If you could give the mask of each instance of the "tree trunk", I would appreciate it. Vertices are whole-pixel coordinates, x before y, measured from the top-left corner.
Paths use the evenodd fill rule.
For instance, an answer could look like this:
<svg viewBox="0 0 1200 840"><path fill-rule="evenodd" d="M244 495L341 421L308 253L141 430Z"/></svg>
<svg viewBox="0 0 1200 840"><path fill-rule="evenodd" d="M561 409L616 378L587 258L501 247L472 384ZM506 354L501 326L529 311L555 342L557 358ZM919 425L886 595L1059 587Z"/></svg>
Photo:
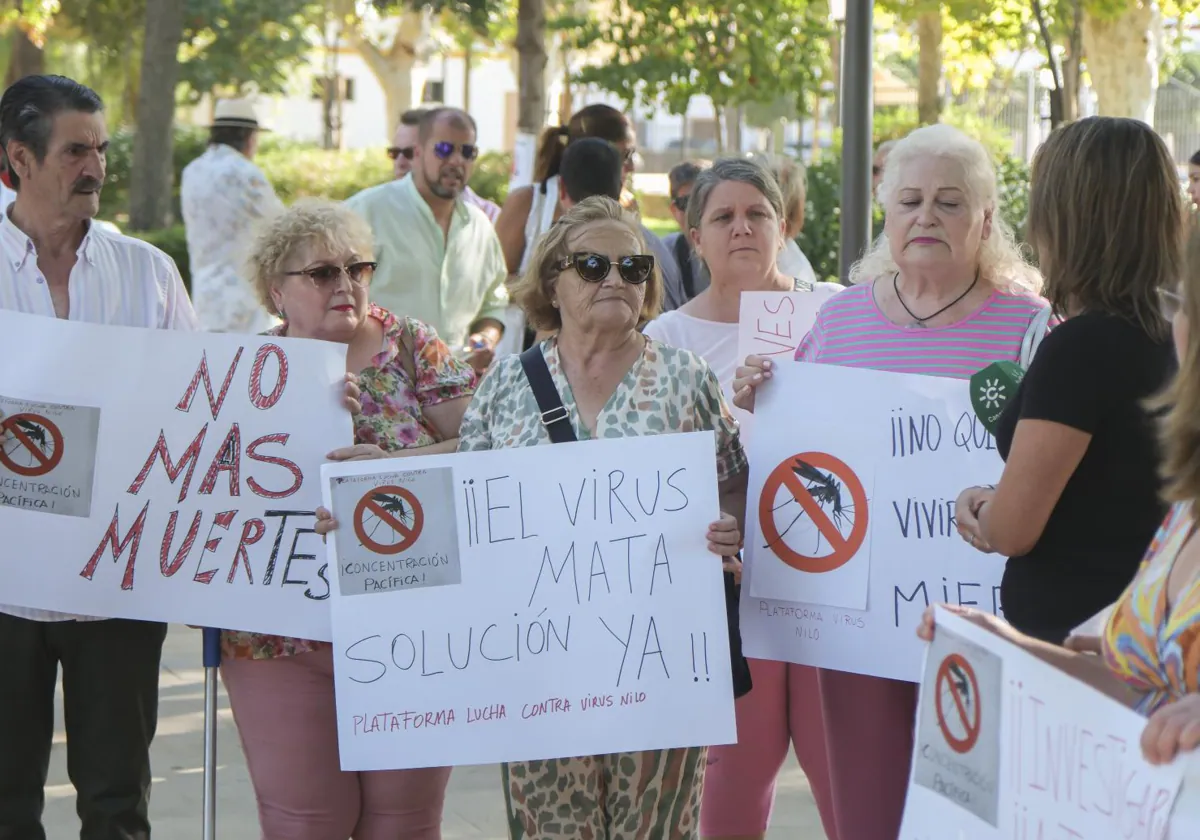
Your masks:
<svg viewBox="0 0 1200 840"><path fill-rule="evenodd" d="M471 109L471 79L473 60L473 44L469 43L464 43L463 70L463 103L462 108L469 113Z"/></svg>
<svg viewBox="0 0 1200 840"><path fill-rule="evenodd" d="M157 0L147 4L140 90L138 101L130 190L130 227L134 230L152 230L169 225L172 210L173 136L176 85L179 77L178 50L182 37L185 0Z"/></svg>
<svg viewBox="0 0 1200 840"><path fill-rule="evenodd" d="M731 106L725 110L727 139L726 146L730 153L740 155L742 147L741 128L742 115L740 106Z"/></svg>
<svg viewBox="0 0 1200 840"><path fill-rule="evenodd" d="M1129 6L1115 17L1101 18L1084 11L1082 31L1084 50L1088 58L1087 66L1098 101L1099 115L1135 118L1153 126L1155 100L1162 41L1161 19L1157 7L1149 0L1129 0Z"/></svg>
<svg viewBox="0 0 1200 840"><path fill-rule="evenodd" d="M547 64L545 0L518 0L518 26L515 44L519 59L518 132L537 135L543 126L545 119L545 69Z"/></svg>
<svg viewBox="0 0 1200 840"><path fill-rule="evenodd" d="M24 31L15 26L12 31L12 51L5 79L5 88L24 76L41 74L45 72L45 58L43 50L32 42Z"/></svg>
<svg viewBox="0 0 1200 840"><path fill-rule="evenodd" d="M1063 120L1069 122L1079 119L1080 96L1083 52L1082 33L1082 0L1071 0L1070 5L1072 20L1062 64L1062 89Z"/></svg>
<svg viewBox="0 0 1200 840"><path fill-rule="evenodd" d="M1063 123L1064 119L1063 83L1060 68L1054 47L1054 41L1049 28L1049 22L1041 0L1033 0L1032 5L1038 31L1047 62L1052 75L1053 87L1049 93L1050 97L1050 109L1051 129L1056 128Z"/></svg>
<svg viewBox="0 0 1200 840"><path fill-rule="evenodd" d="M726 109L714 103L714 107L716 151L718 156L723 156L725 152L725 138L724 123L726 119Z"/></svg>
<svg viewBox="0 0 1200 840"><path fill-rule="evenodd" d="M400 28L391 47L385 52L366 39L354 27L347 29L347 35L383 89L388 117L384 124L394 126L402 113L412 108L424 86L426 71L423 60L428 34L428 15L418 12L404 13Z"/></svg>
<svg viewBox="0 0 1200 840"><path fill-rule="evenodd" d="M941 93L943 69L942 41L943 31L940 6L920 12L917 18L917 24L919 51L918 64L918 112L919 122L924 125L938 122L942 109L942 97Z"/></svg>

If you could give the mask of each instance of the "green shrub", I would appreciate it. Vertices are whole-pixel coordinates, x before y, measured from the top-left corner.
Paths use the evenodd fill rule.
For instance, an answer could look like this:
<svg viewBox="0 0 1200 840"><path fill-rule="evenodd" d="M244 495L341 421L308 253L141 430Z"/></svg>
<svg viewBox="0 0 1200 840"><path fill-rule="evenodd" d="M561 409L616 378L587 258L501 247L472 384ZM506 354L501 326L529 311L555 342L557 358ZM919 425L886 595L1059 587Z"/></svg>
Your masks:
<svg viewBox="0 0 1200 840"><path fill-rule="evenodd" d="M136 237L157 247L163 251L174 260L190 293L191 289L191 283L187 245L184 228L181 224L161 230L141 232L128 231L129 235Z"/></svg>
<svg viewBox="0 0 1200 840"><path fill-rule="evenodd" d="M263 150L255 159L283 203L288 204L301 197L319 196L337 200L343 200L366 188L392 179L392 163L380 148L332 151L299 145Z"/></svg>
<svg viewBox="0 0 1200 840"><path fill-rule="evenodd" d="M828 155L808 167L808 184L805 223L797 242L811 262L818 279L837 280L840 242L841 160L839 156ZM997 168L1000 214L1017 232L1020 240L1028 210L1029 172L1027 165L1021 159L1006 157L999 160ZM883 214L877 204L874 208L873 237L882 233Z"/></svg>
<svg viewBox="0 0 1200 840"><path fill-rule="evenodd" d="M481 155L476 163L470 186L477 194L502 206L507 196L512 169L512 154L497 152L488 152Z"/></svg>

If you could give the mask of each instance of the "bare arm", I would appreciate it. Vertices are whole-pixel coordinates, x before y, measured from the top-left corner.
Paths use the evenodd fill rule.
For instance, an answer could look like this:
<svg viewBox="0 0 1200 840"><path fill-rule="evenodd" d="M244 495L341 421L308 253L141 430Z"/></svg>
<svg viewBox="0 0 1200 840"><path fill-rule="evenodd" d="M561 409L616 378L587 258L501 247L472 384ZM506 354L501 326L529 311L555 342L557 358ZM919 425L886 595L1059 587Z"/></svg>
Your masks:
<svg viewBox="0 0 1200 840"><path fill-rule="evenodd" d="M471 400L471 396L463 396L425 407L422 412L424 418L435 430L443 441L453 440L456 445L464 415ZM456 451L452 448L446 451Z"/></svg>
<svg viewBox="0 0 1200 840"><path fill-rule="evenodd" d="M534 186L519 188L509 193L494 226L502 246L509 276L518 274L525 247L525 227L531 210L534 191Z"/></svg>
<svg viewBox="0 0 1200 840"><path fill-rule="evenodd" d="M739 530L744 534L748 483L748 470L744 469L736 475L719 484L719 497L721 510L734 516L737 521Z"/></svg>

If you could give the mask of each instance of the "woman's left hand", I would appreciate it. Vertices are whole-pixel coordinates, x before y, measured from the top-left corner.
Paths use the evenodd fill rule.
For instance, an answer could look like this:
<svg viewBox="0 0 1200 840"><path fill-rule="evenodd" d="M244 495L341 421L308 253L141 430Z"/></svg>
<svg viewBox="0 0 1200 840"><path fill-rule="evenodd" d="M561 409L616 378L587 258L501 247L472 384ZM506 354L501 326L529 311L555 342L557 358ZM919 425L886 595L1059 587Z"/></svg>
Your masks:
<svg viewBox="0 0 1200 840"><path fill-rule="evenodd" d="M1143 732L1141 743L1144 758L1152 765L1170 764L1180 753L1193 751L1200 743L1200 694L1193 693L1162 707L1152 714Z"/></svg>
<svg viewBox="0 0 1200 840"><path fill-rule="evenodd" d="M979 551L990 554L992 550L982 535L978 518L980 508L994 497L995 489L986 487L970 487L960 493L956 501L955 510L956 527L961 537Z"/></svg>
<svg viewBox="0 0 1200 840"><path fill-rule="evenodd" d="M741 535L736 518L731 514L723 512L718 520L710 524L707 534L708 547L710 551L724 557L736 556L741 548Z"/></svg>
<svg viewBox="0 0 1200 840"><path fill-rule="evenodd" d="M351 446L337 449L327 454L327 459L332 461L339 462L361 461L368 460L388 458L393 456L374 444L356 444Z"/></svg>
<svg viewBox="0 0 1200 840"><path fill-rule="evenodd" d="M357 374L351 373L346 373L344 380L344 396L343 405L354 415L360 414L362 410L361 401L361 391Z"/></svg>

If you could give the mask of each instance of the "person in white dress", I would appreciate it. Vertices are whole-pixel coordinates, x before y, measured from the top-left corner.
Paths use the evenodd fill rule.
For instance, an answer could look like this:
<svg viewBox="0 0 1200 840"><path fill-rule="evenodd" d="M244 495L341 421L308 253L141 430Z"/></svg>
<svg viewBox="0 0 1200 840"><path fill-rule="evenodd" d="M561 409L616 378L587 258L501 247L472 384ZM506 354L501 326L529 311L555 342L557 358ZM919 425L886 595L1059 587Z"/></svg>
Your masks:
<svg viewBox="0 0 1200 840"><path fill-rule="evenodd" d="M252 160L257 150L259 133L268 129L260 124L252 104L246 100L221 100L216 104L209 145L204 153L184 168L181 181L181 202L189 252L192 298L203 330L236 333L260 333L276 325L279 321L261 305L248 278L245 263L248 245L260 221L284 210L266 176Z"/></svg>

